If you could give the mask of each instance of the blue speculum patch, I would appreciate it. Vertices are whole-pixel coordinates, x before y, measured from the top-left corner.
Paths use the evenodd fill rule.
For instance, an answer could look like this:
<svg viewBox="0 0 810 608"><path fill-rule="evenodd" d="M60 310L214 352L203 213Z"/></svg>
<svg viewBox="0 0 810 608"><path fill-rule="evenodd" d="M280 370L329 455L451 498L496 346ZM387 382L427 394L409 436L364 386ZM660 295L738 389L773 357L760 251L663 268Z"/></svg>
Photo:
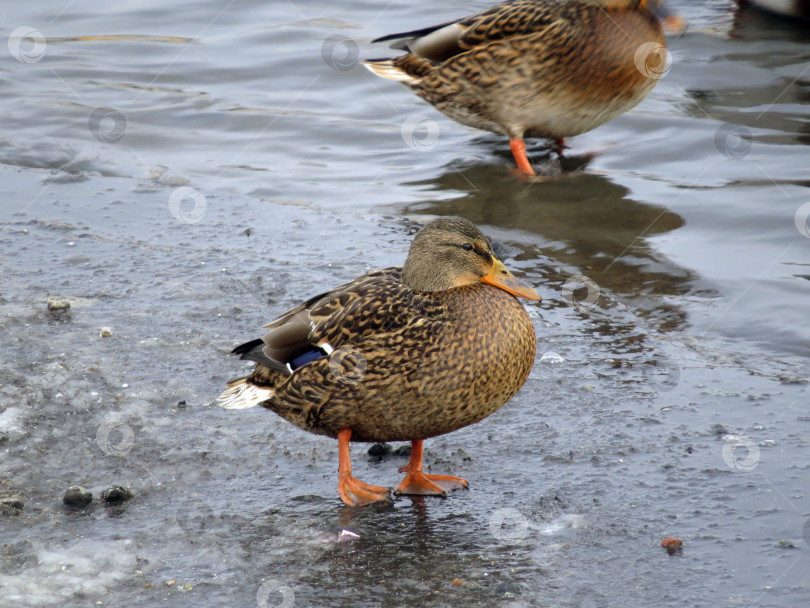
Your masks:
<svg viewBox="0 0 810 608"><path fill-rule="evenodd" d="M288 364L293 371L304 365L325 356L325 353L320 349L315 349L305 352L305 353L294 358Z"/></svg>

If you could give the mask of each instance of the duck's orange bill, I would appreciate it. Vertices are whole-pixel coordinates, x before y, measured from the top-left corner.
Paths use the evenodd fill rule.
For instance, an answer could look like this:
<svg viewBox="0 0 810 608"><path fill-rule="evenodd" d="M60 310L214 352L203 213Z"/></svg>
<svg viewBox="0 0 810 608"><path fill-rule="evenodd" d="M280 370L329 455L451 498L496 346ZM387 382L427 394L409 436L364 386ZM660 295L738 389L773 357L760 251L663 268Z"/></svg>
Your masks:
<svg viewBox="0 0 810 608"><path fill-rule="evenodd" d="M505 266L499 259L493 257L493 268L488 274L481 277L481 282L489 284L499 288L517 297L525 298L529 300L540 301L541 297L535 289L521 283Z"/></svg>

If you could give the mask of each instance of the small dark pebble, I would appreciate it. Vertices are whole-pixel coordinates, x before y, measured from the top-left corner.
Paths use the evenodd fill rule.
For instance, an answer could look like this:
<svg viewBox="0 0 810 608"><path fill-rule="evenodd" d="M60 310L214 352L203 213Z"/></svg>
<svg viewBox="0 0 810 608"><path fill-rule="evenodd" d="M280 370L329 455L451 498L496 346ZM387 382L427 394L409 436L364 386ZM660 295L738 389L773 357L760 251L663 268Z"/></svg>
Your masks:
<svg viewBox="0 0 810 608"><path fill-rule="evenodd" d="M187 404L185 400L180 400L176 405L176 407L180 408L184 408L188 405Z"/></svg>
<svg viewBox="0 0 810 608"><path fill-rule="evenodd" d="M249 237L253 232L253 228L247 228L241 233Z"/></svg>
<svg viewBox="0 0 810 608"><path fill-rule="evenodd" d="M121 486L114 486L102 492L102 498L106 504L115 504L127 501L133 498L133 493L128 489Z"/></svg>
<svg viewBox="0 0 810 608"><path fill-rule="evenodd" d="M711 432L719 437L728 433L727 426L724 424L713 424L710 428Z"/></svg>
<svg viewBox="0 0 810 608"><path fill-rule="evenodd" d="M92 493L88 491L84 488L79 486L71 486L65 493L63 499L64 504L70 507L81 508L89 505L92 501Z"/></svg>
<svg viewBox="0 0 810 608"><path fill-rule="evenodd" d="M4 496L0 497L0 516L15 516L20 515L24 507L24 501L18 496L12 495L10 496Z"/></svg>
<svg viewBox="0 0 810 608"><path fill-rule="evenodd" d="M389 444L385 443L376 443L370 447L368 451L369 456L381 458L388 455L392 452L392 448Z"/></svg>

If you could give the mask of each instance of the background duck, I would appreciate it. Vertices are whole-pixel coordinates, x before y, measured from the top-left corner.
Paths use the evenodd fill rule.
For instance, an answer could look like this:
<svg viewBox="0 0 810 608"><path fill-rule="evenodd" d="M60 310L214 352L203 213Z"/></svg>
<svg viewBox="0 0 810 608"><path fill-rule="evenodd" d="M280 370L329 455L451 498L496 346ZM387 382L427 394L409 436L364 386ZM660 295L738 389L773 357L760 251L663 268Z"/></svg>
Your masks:
<svg viewBox="0 0 810 608"><path fill-rule="evenodd" d="M352 507L389 499L389 489L364 483L352 477L348 442L412 441L411 462L399 471L407 474L395 491L400 494L442 494L448 489L468 486L465 479L422 472L422 441L427 438L447 433L485 418L506 403L525 383L535 358L535 335L529 315L516 298L541 299L535 290L521 284L493 254L490 241L471 223L459 217L443 217L426 224L414 238L404 266L375 271L295 307L264 327L270 331L263 337L237 347L233 352L258 363L251 375L231 382L218 400L223 407L236 409L262 405L303 429L339 439L339 493L344 502Z"/></svg>
<svg viewBox="0 0 810 608"><path fill-rule="evenodd" d="M560 148L564 138L586 132L631 109L646 97L666 70L666 43L657 11L665 13L656 0L512 0L459 20L418 30L384 36L373 42L398 40L392 47L410 51L401 57L366 61L365 65L376 75L402 83L454 120L476 128L507 135L518 167L524 174L535 175L525 153L524 137L554 138Z"/></svg>

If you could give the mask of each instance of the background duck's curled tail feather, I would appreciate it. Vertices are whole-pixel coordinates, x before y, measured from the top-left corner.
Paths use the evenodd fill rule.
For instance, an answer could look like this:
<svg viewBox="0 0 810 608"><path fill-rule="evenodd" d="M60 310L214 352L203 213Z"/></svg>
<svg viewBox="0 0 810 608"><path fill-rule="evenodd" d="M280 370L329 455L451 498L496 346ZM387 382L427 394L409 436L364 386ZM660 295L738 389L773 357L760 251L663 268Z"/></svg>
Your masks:
<svg viewBox="0 0 810 608"><path fill-rule="evenodd" d="M258 405L267 400L271 399L275 393L275 389L258 386L249 382L248 377L238 379L228 383L228 388L217 398L217 404L222 407L228 409L246 409Z"/></svg>

